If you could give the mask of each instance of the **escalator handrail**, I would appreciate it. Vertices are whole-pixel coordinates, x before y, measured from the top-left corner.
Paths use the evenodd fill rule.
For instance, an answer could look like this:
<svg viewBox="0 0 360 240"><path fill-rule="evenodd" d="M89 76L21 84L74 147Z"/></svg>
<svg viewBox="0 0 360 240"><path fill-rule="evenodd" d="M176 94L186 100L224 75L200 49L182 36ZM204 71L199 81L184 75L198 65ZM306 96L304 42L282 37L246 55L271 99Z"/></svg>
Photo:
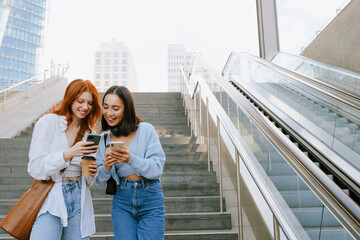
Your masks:
<svg viewBox="0 0 360 240"><path fill-rule="evenodd" d="M309 186L314 192L333 213L345 227L350 232L356 236L360 237L360 207L333 182L328 178L326 174L319 169L311 160L304 155L300 149L296 148L294 144L287 138L262 114L249 102L242 101L239 92L236 92L225 79L214 70L203 60L201 56L197 54L196 56L200 59L205 66L209 67L209 71L215 76L221 85L237 102L241 104L252 117L252 118L257 125L274 145L280 148L280 151L288 162ZM224 124L224 127L228 133L236 148L238 147L234 134L238 133L230 130Z"/></svg>
<svg viewBox="0 0 360 240"><path fill-rule="evenodd" d="M282 75L295 80L320 92L326 96L333 99L346 106L351 108L354 113L360 115L360 98L347 92L337 88L331 86L327 84L322 83L314 85L314 83L317 83L318 81L292 71L270 62L247 53L240 53L234 52L230 54L230 55L222 71L222 76L224 76L230 62L233 57L239 57L239 58L243 57L249 59L256 62L261 65L265 66Z"/></svg>
<svg viewBox="0 0 360 240"><path fill-rule="evenodd" d="M323 68L323 69L332 70L349 75L354 75L359 77L358 83L359 81L360 83L360 72L353 70L351 70L340 67L326 63L315 60L301 56L283 52L279 52L272 58L271 62L274 64L273 59L278 56L282 56L289 57L295 59L300 60L306 63ZM324 81L318 80L318 79L307 76L312 81L316 84L324 87L334 91L340 91L345 92L348 96L352 98L357 99L358 102L360 102L360 96L358 96L345 90L341 90L337 87ZM285 67L284 68L293 72L298 72L295 70L289 69ZM307 75L305 74L300 74L303 75Z"/></svg>
<svg viewBox="0 0 360 240"><path fill-rule="evenodd" d="M264 198L272 212L276 217L286 236L290 239L297 239L297 235L289 225L286 219L282 214L279 208L274 201L271 196L268 192L269 190L261 181L259 176L257 176L256 171L252 165L250 158L243 147L241 142L237 139L241 138L239 134L231 122L223 111L224 111L221 106L213 95L209 94L206 95L208 99L209 105L211 105L218 117L219 115L220 122L228 135L234 147L235 147L239 154L240 159L243 159L245 165ZM189 93L191 98L194 97L193 93L196 93L198 87L201 85L204 92L204 84L200 78L196 83L194 90L192 90L186 80L184 81L186 86L185 86ZM183 71L181 71L184 79L186 79L185 75Z"/></svg>
<svg viewBox="0 0 360 240"><path fill-rule="evenodd" d="M271 61L279 55L281 56L282 55L289 56L295 58L300 59L308 63L314 63L314 65L321 66L323 66L329 69L341 72L344 72L349 75L355 75L360 76L360 71L358 71L350 69L345 68L328 63L323 62L300 55L297 55L285 52L278 52L277 54L273 56L273 58L269 61Z"/></svg>

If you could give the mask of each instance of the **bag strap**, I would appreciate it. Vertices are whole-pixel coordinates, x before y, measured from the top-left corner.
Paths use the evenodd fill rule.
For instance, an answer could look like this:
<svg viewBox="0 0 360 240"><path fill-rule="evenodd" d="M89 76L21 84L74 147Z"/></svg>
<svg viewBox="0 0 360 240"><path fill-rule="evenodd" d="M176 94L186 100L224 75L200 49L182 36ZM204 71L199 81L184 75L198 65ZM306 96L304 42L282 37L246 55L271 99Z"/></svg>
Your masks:
<svg viewBox="0 0 360 240"><path fill-rule="evenodd" d="M107 143L106 145L108 134L108 132L105 132L104 134L104 138L105 150L107 145Z"/></svg>

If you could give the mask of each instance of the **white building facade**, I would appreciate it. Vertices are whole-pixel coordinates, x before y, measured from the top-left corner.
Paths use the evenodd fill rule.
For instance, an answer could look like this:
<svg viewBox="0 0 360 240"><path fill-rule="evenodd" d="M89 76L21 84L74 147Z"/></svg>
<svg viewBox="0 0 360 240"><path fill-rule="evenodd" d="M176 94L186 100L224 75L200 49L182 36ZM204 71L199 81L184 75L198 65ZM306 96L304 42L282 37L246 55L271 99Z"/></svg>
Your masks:
<svg viewBox="0 0 360 240"><path fill-rule="evenodd" d="M182 91L180 85L182 76L181 73L179 66L186 70L186 66L191 63L192 54L191 52L187 52L185 46L181 44L169 44L168 47L168 91L171 92L178 92Z"/></svg>
<svg viewBox="0 0 360 240"><path fill-rule="evenodd" d="M96 87L99 92L105 92L109 88L114 85L118 85L125 86L132 92L136 92L138 88L138 81L136 72L131 53L127 46L122 42L117 41L113 39L108 42L102 42L99 48L95 51L94 64L94 83Z"/></svg>

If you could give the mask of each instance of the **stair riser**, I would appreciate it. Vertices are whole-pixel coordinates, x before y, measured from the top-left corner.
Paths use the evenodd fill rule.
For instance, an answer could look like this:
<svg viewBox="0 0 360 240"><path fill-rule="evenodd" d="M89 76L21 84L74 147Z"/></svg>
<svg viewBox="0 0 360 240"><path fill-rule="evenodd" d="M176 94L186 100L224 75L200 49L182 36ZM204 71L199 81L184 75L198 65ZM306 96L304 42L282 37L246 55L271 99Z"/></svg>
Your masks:
<svg viewBox="0 0 360 240"><path fill-rule="evenodd" d="M215 176L207 175L201 175L198 173L195 172L191 173L187 173L187 175L178 176L164 175L161 178L161 182L164 183L186 183L201 182L216 183L216 179ZM4 176L0 177L0 184L3 185L29 185L29 186L34 182L33 178L29 177L23 177L24 175L28 176L27 172L22 174L20 173L17 174L7 174L10 176Z"/></svg>
<svg viewBox="0 0 360 240"><path fill-rule="evenodd" d="M200 198L195 198L185 199L181 198L177 199L171 199L165 198L165 213L190 213L213 212L220 212L219 201L219 197L210 198L212 199L198 197ZM111 214L112 197L107 199L103 199L99 200L93 199L93 203L95 212L95 214ZM15 205L16 201L0 201L0 215L6 215L11 209ZM223 201L225 207L225 198Z"/></svg>
<svg viewBox="0 0 360 240"><path fill-rule="evenodd" d="M180 233L178 234L168 234L165 232L164 240L185 240L183 239L190 240L238 240L238 237L236 233L231 233L225 234L227 233L221 234L204 234L198 233L200 234L192 233L193 234L188 233L185 235ZM113 234L111 236L105 237L99 236L98 238L95 234L89 239L104 240L112 240L114 239Z"/></svg>
<svg viewBox="0 0 360 240"><path fill-rule="evenodd" d="M230 214L226 214L222 215L212 214L214 215L194 215L196 216L191 215L187 216L188 215L167 215L165 218L165 230L169 231L182 230L182 231L187 230L204 230L227 229L231 229L231 223ZM111 216L108 217L95 217L96 229L100 232L112 232Z"/></svg>
<svg viewBox="0 0 360 240"><path fill-rule="evenodd" d="M172 184L171 186L163 185L164 196L169 197L177 197L200 196L219 196L219 186L216 184L200 186L193 186L185 184L183 185L177 186L177 184ZM15 189L11 188L7 189L0 189L0 195L4 199L18 199L31 187L29 185L25 187L19 186ZM101 198L106 197L105 190L104 188L95 188L95 187L91 189L93 199L94 198ZM7 185L2 185L5 186Z"/></svg>

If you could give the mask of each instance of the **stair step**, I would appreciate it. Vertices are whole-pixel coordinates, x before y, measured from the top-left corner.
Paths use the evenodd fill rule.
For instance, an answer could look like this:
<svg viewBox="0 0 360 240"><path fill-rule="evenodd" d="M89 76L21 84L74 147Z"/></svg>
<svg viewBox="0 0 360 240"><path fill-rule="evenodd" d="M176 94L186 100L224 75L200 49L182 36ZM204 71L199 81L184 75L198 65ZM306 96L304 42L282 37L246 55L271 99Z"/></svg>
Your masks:
<svg viewBox="0 0 360 240"><path fill-rule="evenodd" d="M165 197L165 213L189 213L212 212L220 212L219 196L200 196L198 197ZM111 212L112 197L107 197L105 198L93 198L94 209L96 214L107 213L105 214L110 214ZM5 215L8 213L18 200L14 199L4 200L6 199L0 199L0 215ZM225 206L225 199L223 199L223 206Z"/></svg>
<svg viewBox="0 0 360 240"><path fill-rule="evenodd" d="M200 139L192 136L191 131L182 101L180 93L133 93L138 114L145 122L149 122L154 126L166 155L166 161L161 179L161 183L165 198L166 226L165 239L170 240L186 239L190 240L195 239L225 239L237 239L237 233L232 229L230 213L220 213L219 185L216 181L216 175L214 171L208 172L208 157L206 144L201 144ZM27 172L28 155L34 124L32 124L19 136L12 139L0 139L0 213L3 217L17 201L30 187L33 181ZM111 222L111 208L113 196L105 194L105 186L98 186L94 185L91 189L91 194L93 199L97 232L90 239L114 239ZM2 231L0 231L0 239L14 239ZM222 201L225 210L225 197ZM102 92L100 98L104 97Z"/></svg>
<svg viewBox="0 0 360 240"><path fill-rule="evenodd" d="M237 240L238 238L237 233L232 230L200 230L202 231L196 230L198 231L165 231L165 234L164 239L167 240L181 240L185 239L190 240ZM113 240L115 235L111 232L99 232L92 235L90 239L103 240Z"/></svg>
<svg viewBox="0 0 360 240"><path fill-rule="evenodd" d="M227 229L231 229L231 215L228 213L165 213L165 230L169 231L192 230L206 230ZM111 215L109 214L95 214L96 229L100 229L106 232L112 232Z"/></svg>

